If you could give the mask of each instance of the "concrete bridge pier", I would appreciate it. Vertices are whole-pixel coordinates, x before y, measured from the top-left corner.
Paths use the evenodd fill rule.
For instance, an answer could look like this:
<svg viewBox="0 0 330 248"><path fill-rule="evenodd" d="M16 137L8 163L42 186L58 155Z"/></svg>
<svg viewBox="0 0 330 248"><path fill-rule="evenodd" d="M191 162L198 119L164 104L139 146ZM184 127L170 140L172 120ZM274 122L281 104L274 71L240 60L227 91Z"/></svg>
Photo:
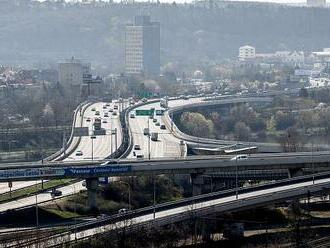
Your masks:
<svg viewBox="0 0 330 248"><path fill-rule="evenodd" d="M189 176L191 177L192 188L192 192L193 196L199 195L202 194L202 187L204 183L203 176L203 174L201 173L193 173Z"/></svg>
<svg viewBox="0 0 330 248"><path fill-rule="evenodd" d="M96 197L98 185L98 178L87 178L86 181L86 185L88 197L87 203L90 210L95 210L97 207L96 201Z"/></svg>

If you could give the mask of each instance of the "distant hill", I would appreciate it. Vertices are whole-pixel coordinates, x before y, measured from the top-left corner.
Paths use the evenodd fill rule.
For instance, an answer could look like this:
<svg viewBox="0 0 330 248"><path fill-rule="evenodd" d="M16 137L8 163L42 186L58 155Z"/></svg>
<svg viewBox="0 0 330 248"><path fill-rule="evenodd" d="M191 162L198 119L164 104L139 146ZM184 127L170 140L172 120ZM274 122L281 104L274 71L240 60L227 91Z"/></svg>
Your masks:
<svg viewBox="0 0 330 248"><path fill-rule="evenodd" d="M285 49L319 50L324 47L330 47L330 9L292 7L270 4L233 3L225 2L211 8L198 7L191 5L176 5L170 4L146 6L141 4L137 5L106 4L90 6L61 4L57 3L31 3L27 0L1 0L0 5L0 63L22 63L55 62L61 59L73 56L90 60L99 68L103 67L115 72L122 70L124 61L124 27L126 23L133 21L134 15L141 13L150 13L153 19L161 22L161 45L162 63L176 62L182 65L197 64L203 64L212 61L217 61L237 56L238 47L243 44L250 44L256 46L258 52L266 52Z"/></svg>

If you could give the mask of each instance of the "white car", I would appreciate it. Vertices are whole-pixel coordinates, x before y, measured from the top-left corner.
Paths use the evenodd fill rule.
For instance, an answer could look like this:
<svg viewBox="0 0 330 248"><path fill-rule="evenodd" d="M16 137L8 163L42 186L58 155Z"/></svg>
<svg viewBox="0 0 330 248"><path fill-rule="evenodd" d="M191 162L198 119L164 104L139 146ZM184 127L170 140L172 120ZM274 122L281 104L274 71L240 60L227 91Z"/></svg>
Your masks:
<svg viewBox="0 0 330 248"><path fill-rule="evenodd" d="M230 159L233 161L240 160L247 160L248 159L248 155L244 154L240 154L242 155L237 155Z"/></svg>

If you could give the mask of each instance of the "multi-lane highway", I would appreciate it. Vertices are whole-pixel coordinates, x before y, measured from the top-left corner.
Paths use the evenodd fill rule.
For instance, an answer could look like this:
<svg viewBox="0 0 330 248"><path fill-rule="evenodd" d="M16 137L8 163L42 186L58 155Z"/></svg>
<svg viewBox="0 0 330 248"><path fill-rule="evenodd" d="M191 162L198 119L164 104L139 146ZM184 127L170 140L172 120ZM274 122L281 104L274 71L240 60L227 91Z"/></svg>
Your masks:
<svg viewBox="0 0 330 248"><path fill-rule="evenodd" d="M114 110L116 105L118 108L118 103L110 103L107 107L107 102L98 102L91 105L86 109L82 118L82 127L88 127L88 132L89 136L82 136L79 143L67 158L63 159L66 161L71 160L83 160L100 159L104 159L116 150L116 146L119 147L122 141L122 132L119 119L119 114L118 110ZM96 118L100 118L102 128L105 129L105 135L93 135L93 124ZM115 136L114 131L117 130L117 134ZM99 111L99 115L95 114Z"/></svg>
<svg viewBox="0 0 330 248"><path fill-rule="evenodd" d="M119 147L122 141L122 132L119 117L119 110L114 108L119 108L119 103L115 102L111 103L102 102L88 103L77 108L75 112L73 128L88 127L88 136L71 136L66 148L62 151L50 157L47 161L61 161L70 162L88 160L103 160L116 150L116 146ZM26 197L15 201L11 201L0 205L0 212L10 209L19 208L35 204L36 199L35 195L30 197ZM75 185L76 186L70 185L59 188L62 192L62 196L70 195L84 188L80 182ZM102 122L101 125L105 130L105 135L93 135L93 124L96 118L101 118ZM42 181L26 181L22 182L12 182L12 190L18 190L22 188L32 186ZM36 195L39 203L52 200L52 196L47 192ZM9 191L8 183L0 183L0 193L5 193ZM117 135L111 135L112 130L117 130ZM104 117L107 112L108 117ZM99 114L95 115L98 110ZM92 140L91 137L95 137Z"/></svg>

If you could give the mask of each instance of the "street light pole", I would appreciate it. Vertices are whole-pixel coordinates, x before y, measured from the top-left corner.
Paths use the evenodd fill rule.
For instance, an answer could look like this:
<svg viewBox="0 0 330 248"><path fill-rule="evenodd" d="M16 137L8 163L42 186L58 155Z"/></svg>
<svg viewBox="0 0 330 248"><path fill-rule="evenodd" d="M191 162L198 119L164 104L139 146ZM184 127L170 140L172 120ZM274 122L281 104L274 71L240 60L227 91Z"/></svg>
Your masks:
<svg viewBox="0 0 330 248"><path fill-rule="evenodd" d="M117 128L113 129L115 130L115 150L117 150Z"/></svg>
<svg viewBox="0 0 330 248"><path fill-rule="evenodd" d="M314 144L312 141L312 155L311 153L312 157L312 168L313 178L312 176L313 180L313 186L315 183L315 175L314 160L313 154L314 150Z"/></svg>
<svg viewBox="0 0 330 248"><path fill-rule="evenodd" d="M150 128L149 119L150 119L148 116L148 159L150 160L151 159L150 148Z"/></svg>
<svg viewBox="0 0 330 248"><path fill-rule="evenodd" d="M237 154L236 152L235 165L235 182L236 186L235 184L236 190L236 199L238 199L238 167Z"/></svg>
<svg viewBox="0 0 330 248"><path fill-rule="evenodd" d="M36 227L37 235L36 233L37 237L37 247L39 247L39 225L38 210L38 187L37 189L38 185L38 181L36 181L36 191L37 191L35 195L35 202L36 218Z"/></svg>
<svg viewBox="0 0 330 248"><path fill-rule="evenodd" d="M73 183L74 195L74 215L75 213L74 220L74 228L75 238L75 242L77 242L77 218L76 214L77 216L76 211L76 199L75 195L76 191L75 186Z"/></svg>
<svg viewBox="0 0 330 248"><path fill-rule="evenodd" d="M153 174L153 219L155 219L156 209L156 185L155 174Z"/></svg>
<svg viewBox="0 0 330 248"><path fill-rule="evenodd" d="M93 146L93 140L96 139L96 136L91 136L92 146L91 145L92 152L91 150L92 162L94 159L94 152L93 149L94 151Z"/></svg>

